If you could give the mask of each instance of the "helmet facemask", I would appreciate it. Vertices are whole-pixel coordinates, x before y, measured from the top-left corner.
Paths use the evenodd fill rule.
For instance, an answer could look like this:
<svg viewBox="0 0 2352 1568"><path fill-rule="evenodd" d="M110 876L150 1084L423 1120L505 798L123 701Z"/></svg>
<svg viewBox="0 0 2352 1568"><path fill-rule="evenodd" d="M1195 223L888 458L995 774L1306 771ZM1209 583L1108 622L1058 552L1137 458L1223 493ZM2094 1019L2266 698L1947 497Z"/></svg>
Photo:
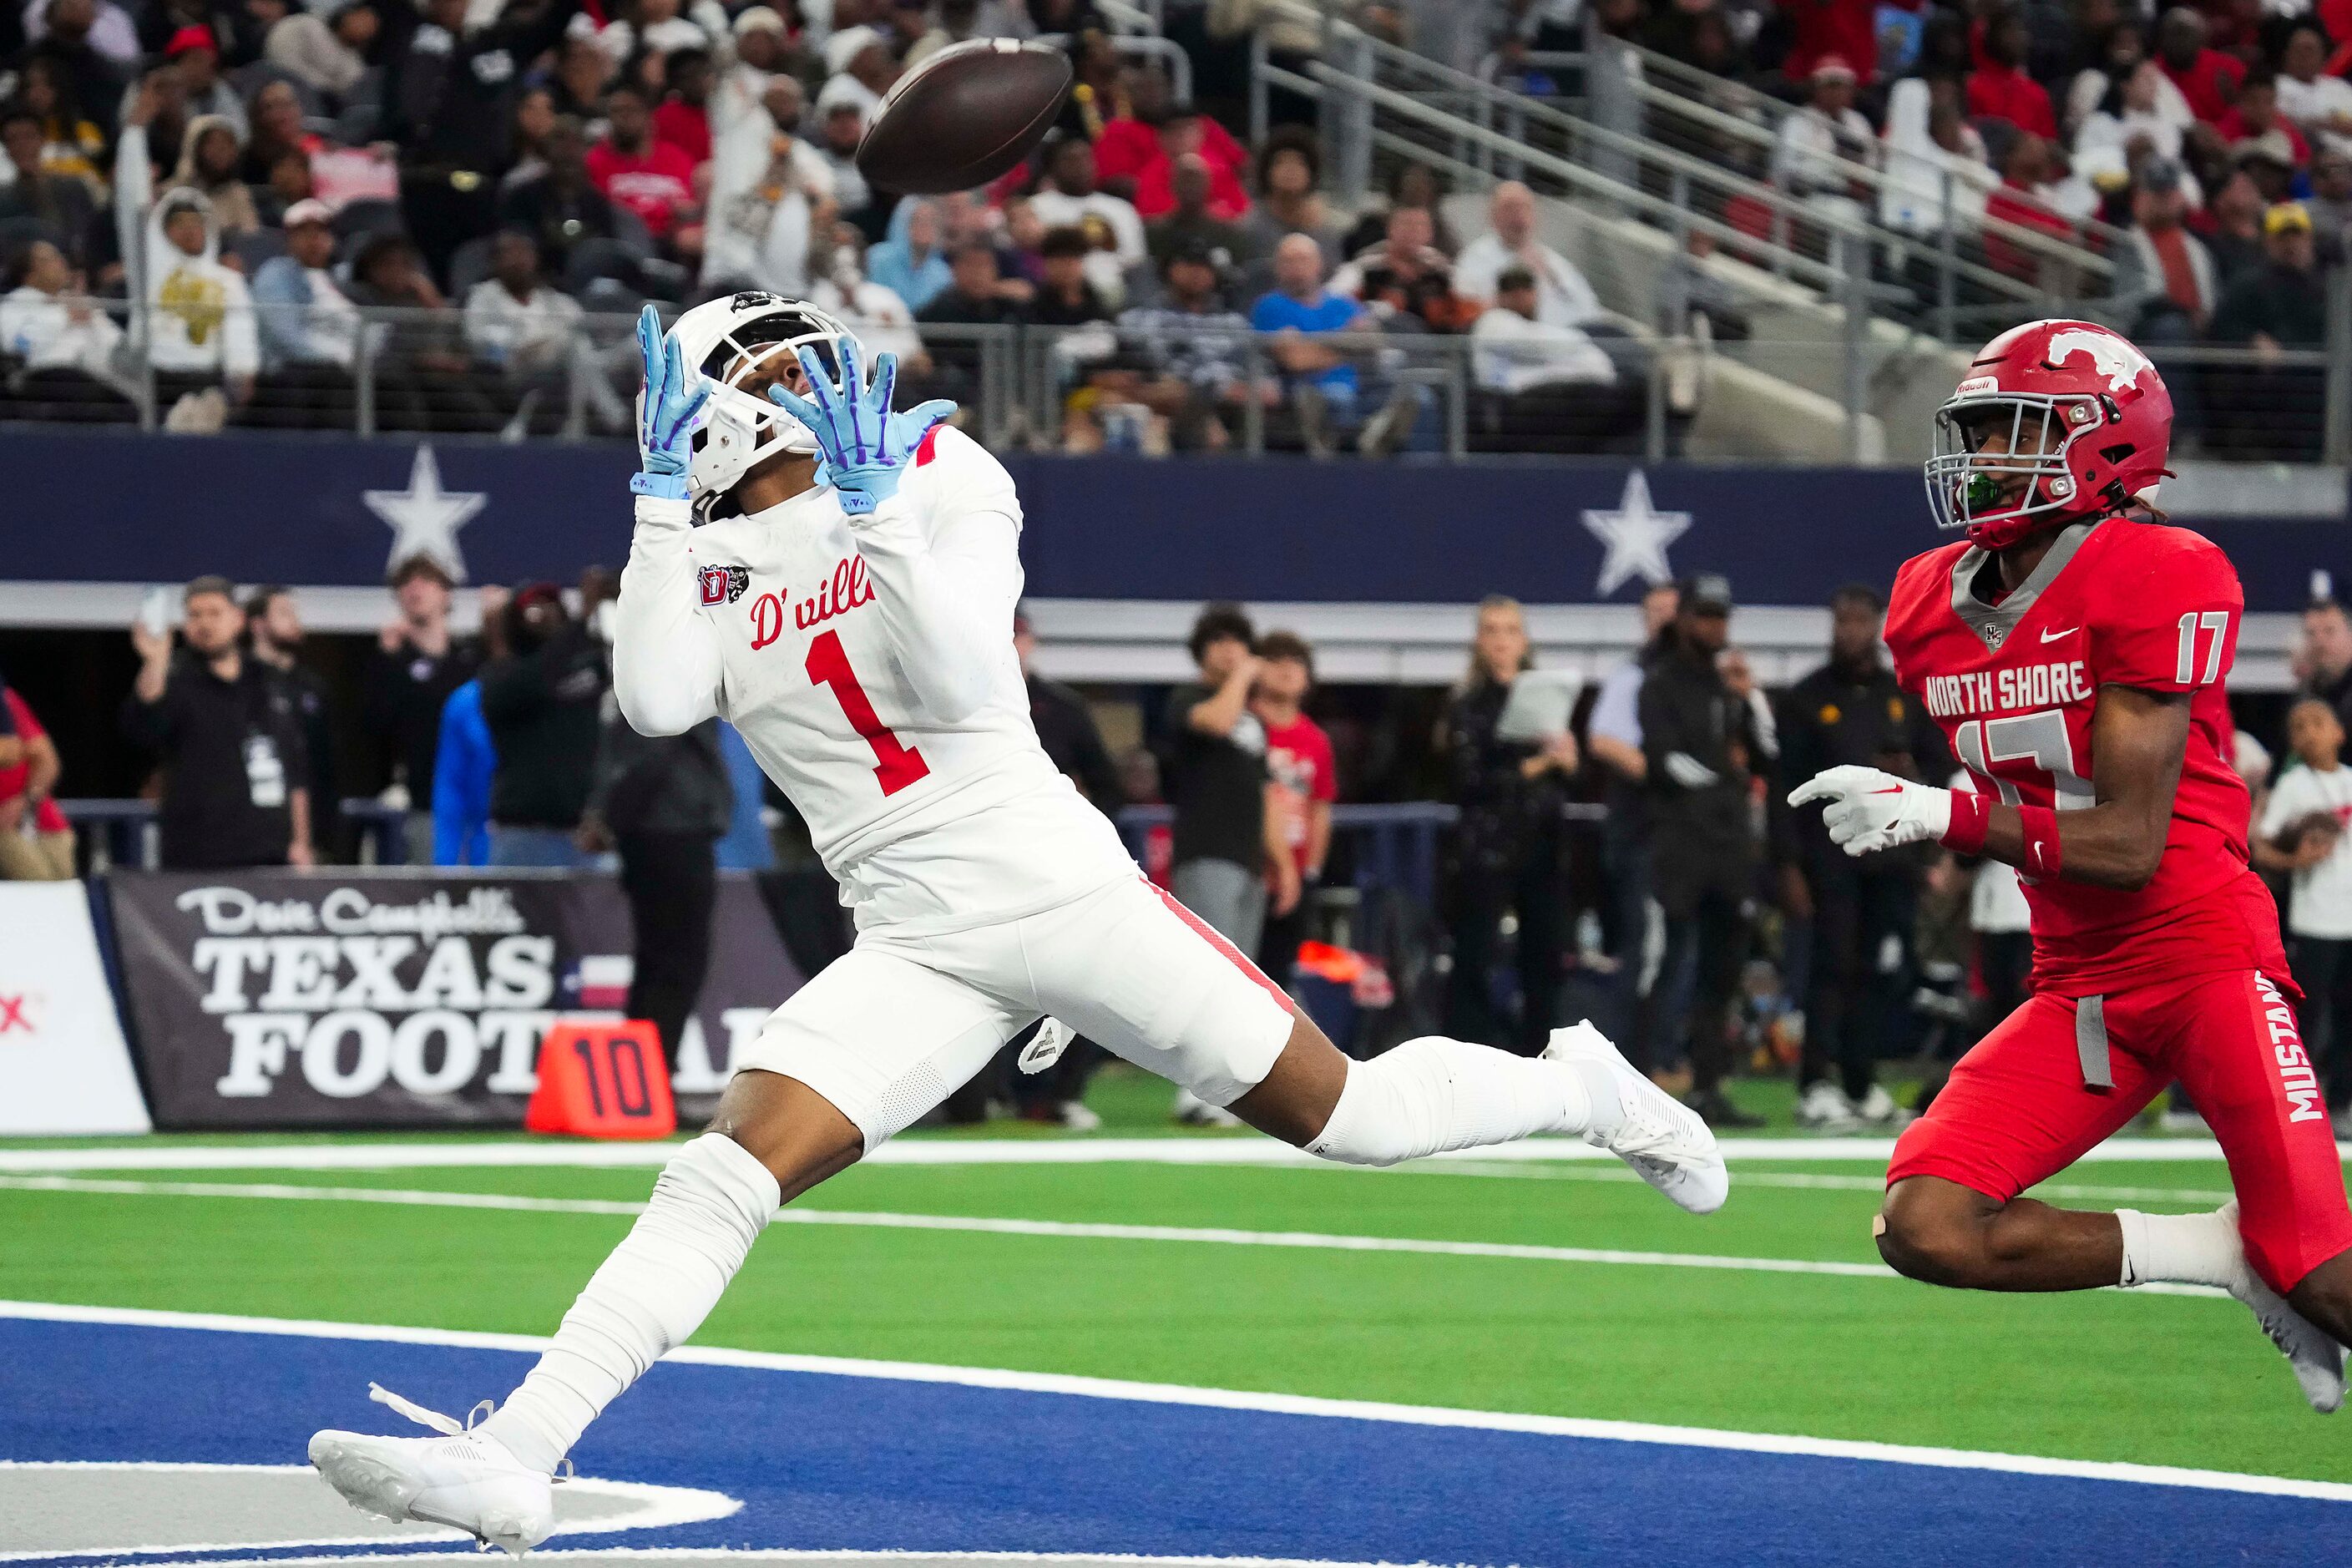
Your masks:
<svg viewBox="0 0 2352 1568"><path fill-rule="evenodd" d="M731 310L722 331L702 351L697 366L709 380L711 394L705 419L694 434L690 482L697 494L713 499L732 489L753 465L777 455L815 456L820 448L813 433L767 395L767 387L798 375L800 352L808 351L825 374L838 378L841 362L840 344L851 335L846 326L827 313L803 302L771 297L751 309Z"/></svg>
<svg viewBox="0 0 2352 1568"><path fill-rule="evenodd" d="M1926 467L1927 489L1939 528L1966 530L1972 542L1996 549L2032 533L2047 517L2085 514L2096 509L2096 499L2083 495L2067 457L2074 441L2105 424L2109 411L2093 395L1990 392L1981 395L1956 397L1939 408L1935 420L1935 449Z"/></svg>

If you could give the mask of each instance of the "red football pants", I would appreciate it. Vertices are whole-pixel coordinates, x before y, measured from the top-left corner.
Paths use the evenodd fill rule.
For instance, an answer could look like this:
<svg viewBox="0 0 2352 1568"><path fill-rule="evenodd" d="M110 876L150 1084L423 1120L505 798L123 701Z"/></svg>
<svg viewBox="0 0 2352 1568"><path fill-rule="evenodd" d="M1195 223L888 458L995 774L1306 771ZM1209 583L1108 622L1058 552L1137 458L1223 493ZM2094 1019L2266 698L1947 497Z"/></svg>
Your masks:
<svg viewBox="0 0 2352 1568"><path fill-rule="evenodd" d="M1913 1175L1941 1176L2003 1203L2058 1173L2127 1123L2176 1077L2221 1142L2240 1202L2242 1240L2256 1273L2284 1293L2323 1262L2352 1248L2352 1214L2319 1080L2302 1046L2292 1006L2269 978L2249 970L2200 975L2082 1001L2037 993L1964 1057L1926 1115L1902 1133L1888 1174L1889 1184Z"/></svg>

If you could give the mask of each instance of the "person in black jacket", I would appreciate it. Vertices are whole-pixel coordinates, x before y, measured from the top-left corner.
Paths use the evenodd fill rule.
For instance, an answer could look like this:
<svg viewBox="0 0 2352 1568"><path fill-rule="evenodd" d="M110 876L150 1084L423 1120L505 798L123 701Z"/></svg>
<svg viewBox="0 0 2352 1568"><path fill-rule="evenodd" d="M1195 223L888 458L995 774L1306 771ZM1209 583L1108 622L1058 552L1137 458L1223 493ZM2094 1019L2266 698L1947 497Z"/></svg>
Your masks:
<svg viewBox="0 0 2352 1568"><path fill-rule="evenodd" d="M1505 1045L1530 1056L1541 1051L1556 1024L1570 922L1563 813L1567 782L1578 764L1575 741L1565 732L1545 746L1497 740L1496 728L1515 680L1533 664L1523 614L1517 601L1496 595L1481 603L1468 677L1446 710L1442 732L1454 800L1462 809L1454 840L1451 930L1453 963L1447 992L1447 1032L1456 1037ZM1503 916L1517 916L1517 957L1520 998L1517 1021L1505 1018L1495 1005L1492 975Z"/></svg>
<svg viewBox="0 0 2352 1568"><path fill-rule="evenodd" d="M635 940L633 975L626 1004L628 1016L655 1024L666 1062L675 1070L680 1037L708 973L716 893L716 841L729 830L734 795L719 749L718 720L708 720L679 735L641 737L608 699L604 704L601 739L581 837L593 847L610 842L619 853L621 888L630 905Z"/></svg>
<svg viewBox="0 0 2352 1568"><path fill-rule="evenodd" d="M473 679L484 655L478 641L454 636L449 626L453 580L448 567L429 554L413 554L394 567L389 581L399 615L383 628L362 670L361 682L362 722L381 750L373 784L398 784L407 795L406 860L424 866L434 861L433 798L443 710L451 692ZM481 595L485 623L504 609L505 590L484 587Z"/></svg>
<svg viewBox="0 0 2352 1568"><path fill-rule="evenodd" d="M1032 720L1041 744L1053 763L1098 810L1115 817L1125 800L1119 775L1084 699L1068 687L1036 675L1032 667L1037 639L1025 607L1015 610L1013 638L1028 692Z"/></svg>
<svg viewBox="0 0 2352 1568"><path fill-rule="evenodd" d="M1727 687L1717 665L1727 640L1731 601L1728 581L1710 573L1683 583L1676 618L1647 668L1638 700L1654 856L1655 889L1666 920L1666 942L1659 984L1671 998L1690 974L1687 1049L1694 1078L1689 1104L1715 1127L1753 1127L1762 1122L1734 1106L1720 1088L1729 1064L1728 1014L1748 947L1748 903L1757 863L1750 792L1753 760L1759 754L1749 707ZM1676 1037L1671 1003L1662 1017L1659 1038L1670 1044Z"/></svg>
<svg viewBox="0 0 2352 1568"><path fill-rule="evenodd" d="M1943 745L1923 707L1902 692L1879 648L1884 603L1870 586L1848 584L1831 597L1832 628L1829 661L1790 688L1779 705L1780 776L1769 793L1783 907L1792 923L1810 927L1811 942L1798 1120L1816 1127L1843 1131L1859 1121L1891 1121L1899 1114L1893 1100L1874 1080L1875 1047L1895 1023L1910 989L1918 884L1925 862L1915 850L1853 858L1832 845L1818 812L1788 810L1781 804L1791 790L1830 767L1854 763L1931 782L1949 774ZM1841 1082L1830 1079L1831 1062L1838 1065Z"/></svg>
<svg viewBox="0 0 2352 1568"><path fill-rule="evenodd" d="M340 812L341 787L334 744L331 694L325 678L299 661L299 654L308 637L294 592L284 584L268 584L251 591L244 607L247 650L252 659L276 672L293 701L303 732L306 769L313 811L313 839L331 859L342 858L344 837Z"/></svg>
<svg viewBox="0 0 2352 1568"><path fill-rule="evenodd" d="M571 620L556 585L541 582L520 589L506 609L509 654L485 666L479 675L482 710L498 757L489 802L490 864L504 867L578 867L593 864L593 851L575 842L589 796L601 729L601 705L610 682L604 649L583 625Z"/></svg>
<svg viewBox="0 0 2352 1568"><path fill-rule="evenodd" d="M421 18L405 5L384 8L387 33L384 58L390 62L379 135L402 146L402 203L406 231L417 238L436 275L446 276L449 257L464 241L489 232L494 220L499 177L512 163L513 110L534 60L560 42L581 0L518 0L488 26L467 32L467 0L430 0Z"/></svg>
<svg viewBox="0 0 2352 1568"><path fill-rule="evenodd" d="M244 622L226 579L208 575L191 581L184 594L184 652L175 659L170 634L136 622L131 635L142 664L122 713L123 729L131 740L161 754L163 784L158 812L162 866L168 870L314 864L301 721L291 695L275 672L240 651Z"/></svg>

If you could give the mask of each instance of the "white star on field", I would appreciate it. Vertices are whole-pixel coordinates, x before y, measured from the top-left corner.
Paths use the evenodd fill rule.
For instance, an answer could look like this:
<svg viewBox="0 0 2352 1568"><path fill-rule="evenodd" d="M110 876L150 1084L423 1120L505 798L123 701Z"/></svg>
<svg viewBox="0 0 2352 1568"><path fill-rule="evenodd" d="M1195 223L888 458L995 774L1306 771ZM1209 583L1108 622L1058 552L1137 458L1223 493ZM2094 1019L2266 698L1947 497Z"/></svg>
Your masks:
<svg viewBox="0 0 2352 1568"><path fill-rule="evenodd" d="M1654 585L1674 580L1666 548L1692 526L1691 514L1685 511L1661 511L1654 509L1644 473L1637 468L1629 476L1618 510L1585 509L1580 515L1583 526L1603 543L1605 551L1596 591L1603 599L1630 579L1637 576Z"/></svg>
<svg viewBox="0 0 2352 1568"><path fill-rule="evenodd" d="M480 511L488 499L485 493L444 492L435 454L429 446L420 446L416 450L406 490L371 489L363 492L364 505L395 532L387 561L388 571L415 557L424 556L441 565L458 583L467 577L455 533Z"/></svg>

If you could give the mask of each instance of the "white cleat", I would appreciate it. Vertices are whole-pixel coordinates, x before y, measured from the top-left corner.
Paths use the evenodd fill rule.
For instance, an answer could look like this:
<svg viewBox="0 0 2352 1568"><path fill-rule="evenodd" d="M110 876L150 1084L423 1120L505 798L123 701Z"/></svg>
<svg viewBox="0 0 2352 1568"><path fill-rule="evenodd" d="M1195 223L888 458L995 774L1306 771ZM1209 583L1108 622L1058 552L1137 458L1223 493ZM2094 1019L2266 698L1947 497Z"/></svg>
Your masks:
<svg viewBox="0 0 2352 1568"><path fill-rule="evenodd" d="M2261 1328L2287 1359L2305 1396L2314 1410L2323 1414L2334 1413L2343 1404L2346 1392L2346 1349L2330 1335L2312 1323L2258 1277L2241 1253L2238 1276L2227 1287L2230 1294L2252 1310ZM2237 1234L2239 1205L2234 1198L2219 1212L2228 1221L2232 1236Z"/></svg>
<svg viewBox="0 0 2352 1568"><path fill-rule="evenodd" d="M499 1440L371 1384L371 1397L443 1435L431 1437L398 1438L333 1430L320 1431L310 1440L308 1456L328 1484L355 1509L390 1520L445 1525L467 1531L483 1544L520 1555L541 1542L552 1531L551 1478L520 1463Z"/></svg>
<svg viewBox="0 0 2352 1568"><path fill-rule="evenodd" d="M1861 1120L1853 1105L1839 1087L1826 1079L1814 1083L1800 1099L1795 1108L1794 1117L1799 1125L1809 1130L1830 1133L1852 1132L1861 1125Z"/></svg>
<svg viewBox="0 0 2352 1568"><path fill-rule="evenodd" d="M1728 1195L1728 1173L1714 1136L1703 1120L1633 1068L1607 1037L1587 1021L1553 1031L1541 1058L1570 1067L1581 1076L1592 1103L1592 1122L1584 1141L1618 1155L1646 1182L1686 1211L1704 1215L1720 1208Z"/></svg>

